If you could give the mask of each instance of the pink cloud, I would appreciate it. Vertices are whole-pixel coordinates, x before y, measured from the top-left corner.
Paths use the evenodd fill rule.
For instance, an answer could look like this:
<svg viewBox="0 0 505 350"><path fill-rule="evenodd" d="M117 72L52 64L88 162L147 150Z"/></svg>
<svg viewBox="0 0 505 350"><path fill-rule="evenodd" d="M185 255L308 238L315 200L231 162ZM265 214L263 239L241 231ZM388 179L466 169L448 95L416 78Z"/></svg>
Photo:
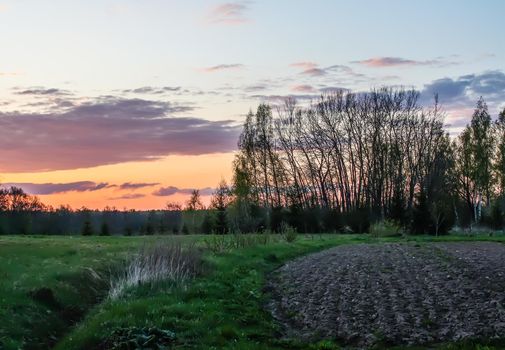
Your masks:
<svg viewBox="0 0 505 350"><path fill-rule="evenodd" d="M304 70L314 69L315 68L319 65L313 62L305 61L303 62L296 62L289 65L292 67L301 68Z"/></svg>
<svg viewBox="0 0 505 350"><path fill-rule="evenodd" d="M209 73L226 70L235 70L244 68L244 65L242 64L220 64L214 66L203 68L202 71Z"/></svg>
<svg viewBox="0 0 505 350"><path fill-rule="evenodd" d="M301 85L296 85L291 87L291 91L296 92L302 92L306 93L315 92L316 90L310 85L303 84Z"/></svg>
<svg viewBox="0 0 505 350"><path fill-rule="evenodd" d="M0 148L2 152L0 159L0 172L23 172L46 171L81 168L135 161L147 161L159 159L168 155L192 155L228 152L235 149L240 129L233 121L211 121L194 117L179 117L174 115L193 111L192 107L176 105L168 102L161 102L138 99L125 99L113 97L106 97L90 102L86 102L58 112L33 114L20 112L0 113Z"/></svg>
<svg viewBox="0 0 505 350"><path fill-rule="evenodd" d="M370 67L379 68L401 66L445 66L457 64L457 62L453 62L447 61L441 57L431 60L417 60L407 59L399 57L376 57L368 59L350 62L352 63L359 64Z"/></svg>
<svg viewBox="0 0 505 350"><path fill-rule="evenodd" d="M313 76L320 76L325 75L327 74L326 70L319 68L311 68L303 71L302 74Z"/></svg>
<svg viewBox="0 0 505 350"><path fill-rule="evenodd" d="M219 5L214 7L208 14L207 18L210 23L217 23L234 25L241 24L248 22L248 20L245 16L245 12L249 9L246 2L229 2L227 3L223 3Z"/></svg>

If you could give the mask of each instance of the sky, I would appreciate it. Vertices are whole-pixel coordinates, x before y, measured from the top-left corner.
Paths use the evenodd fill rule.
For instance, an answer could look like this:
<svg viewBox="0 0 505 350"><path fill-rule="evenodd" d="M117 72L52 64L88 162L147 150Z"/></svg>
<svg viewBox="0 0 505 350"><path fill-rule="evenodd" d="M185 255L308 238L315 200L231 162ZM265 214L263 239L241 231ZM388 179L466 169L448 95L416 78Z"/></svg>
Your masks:
<svg viewBox="0 0 505 350"><path fill-rule="evenodd" d="M436 92L447 116L446 127L454 136L468 123L477 99L483 96L493 117L505 106L505 37L503 28L504 0L387 1L293 0L208 1L186 0L0 0L0 181L4 186L17 185L54 206L68 204L73 207L154 209L164 207L167 202L184 202L192 189L200 189L205 202L220 179L230 180L238 135L246 113L261 103L279 104L289 95L307 104L323 93L342 88L360 92L383 86L402 86L420 90L422 103L429 104Z"/></svg>

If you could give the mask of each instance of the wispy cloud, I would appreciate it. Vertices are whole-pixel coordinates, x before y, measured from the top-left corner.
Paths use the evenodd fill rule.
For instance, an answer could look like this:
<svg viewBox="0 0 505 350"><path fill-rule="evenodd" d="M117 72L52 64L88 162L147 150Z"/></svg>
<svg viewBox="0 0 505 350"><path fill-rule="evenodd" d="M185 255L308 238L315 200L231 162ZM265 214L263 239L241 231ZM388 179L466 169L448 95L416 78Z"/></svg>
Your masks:
<svg viewBox="0 0 505 350"><path fill-rule="evenodd" d="M300 69L306 70L313 69L319 66L317 65L319 64L309 61L304 61L300 62L295 62L290 64L291 67L302 68Z"/></svg>
<svg viewBox="0 0 505 350"><path fill-rule="evenodd" d="M322 76L327 74L327 72L325 69L319 68L311 68L307 69L304 69L301 73L306 75L315 76Z"/></svg>
<svg viewBox="0 0 505 350"><path fill-rule="evenodd" d="M34 88L23 89L15 92L15 94L20 95L24 95L45 96L50 96L48 95L55 96L67 95L71 94L68 91L55 88L51 88L33 87Z"/></svg>
<svg viewBox="0 0 505 350"><path fill-rule="evenodd" d="M1 185L4 187L10 187L12 186L21 188L27 193L35 195L46 195L69 192L91 192L100 190L106 188L115 187L115 185L111 185L107 182L97 183L90 181L79 181L81 182L61 183L5 183Z"/></svg>
<svg viewBox="0 0 505 350"><path fill-rule="evenodd" d="M245 67L243 64L240 64L236 63L234 64L221 64L209 67L208 67L201 69L205 72L214 72L226 70L232 70L241 69Z"/></svg>
<svg viewBox="0 0 505 350"><path fill-rule="evenodd" d="M133 161L146 161L155 160L170 155L194 155L227 152L236 149L236 140L241 129L231 120L213 121L195 117L183 117L179 114L192 112L195 107L165 102L136 99L128 99L109 96L86 101L64 110L51 113L0 112L0 148L2 152L0 172L24 172L72 169Z"/></svg>
<svg viewBox="0 0 505 350"><path fill-rule="evenodd" d="M124 190L134 190L147 187L150 187L155 186L160 184L158 183L135 183L128 182L124 183L119 186L119 189Z"/></svg>
<svg viewBox="0 0 505 350"><path fill-rule="evenodd" d="M126 194L121 196L108 198L110 199L108 200L126 200L137 199L142 198L146 196L145 194L135 193L129 193L131 194Z"/></svg>
<svg viewBox="0 0 505 350"><path fill-rule="evenodd" d="M375 57L367 59L354 61L350 63L363 65L368 67L379 68L391 67L406 66L436 66L440 67L458 64L458 62L453 61L449 61L441 57L435 59L429 60L417 60L409 59L398 57Z"/></svg>
<svg viewBox="0 0 505 350"><path fill-rule="evenodd" d="M196 189L182 188L183 189L173 186L170 186L166 187L162 187L158 189L152 193L154 196L170 196L176 194L190 194ZM200 194L205 196L210 195L214 192L214 188L207 187L205 188L199 189Z"/></svg>
<svg viewBox="0 0 505 350"><path fill-rule="evenodd" d="M123 90L124 93L145 94L154 94L154 95L167 93L168 92L181 92L182 88L180 86L172 87L168 86L162 87L145 86L133 89L129 89Z"/></svg>
<svg viewBox="0 0 505 350"><path fill-rule="evenodd" d="M333 65L325 67L320 67L318 63L312 62L297 62L290 64L290 66L301 69L300 74L315 77L319 77L337 73L340 74L344 74L348 76L357 77L362 77L365 75L354 72L354 71L351 67L344 65Z"/></svg>
<svg viewBox="0 0 505 350"><path fill-rule="evenodd" d="M295 85L291 87L291 91L295 92L299 92L308 93L315 92L316 90L313 86L305 84L300 84L302 85Z"/></svg>
<svg viewBox="0 0 505 350"><path fill-rule="evenodd" d="M220 4L211 9L207 15L207 20L209 23L234 25L243 24L249 22L249 20L246 16L246 12L248 11L250 2L246 1L242 1L238 2L229 2Z"/></svg>

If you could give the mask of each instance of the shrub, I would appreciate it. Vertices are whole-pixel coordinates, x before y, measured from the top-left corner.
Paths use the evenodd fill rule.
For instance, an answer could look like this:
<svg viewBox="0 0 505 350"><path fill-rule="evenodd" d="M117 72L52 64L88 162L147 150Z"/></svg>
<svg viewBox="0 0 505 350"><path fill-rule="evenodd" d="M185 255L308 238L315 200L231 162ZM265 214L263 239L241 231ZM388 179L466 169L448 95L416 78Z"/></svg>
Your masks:
<svg viewBox="0 0 505 350"><path fill-rule="evenodd" d="M345 214L345 226L349 226L353 233L364 233L369 231L370 225L370 209L366 207L362 207L346 213Z"/></svg>
<svg viewBox="0 0 505 350"><path fill-rule="evenodd" d="M281 234L285 241L289 243L294 242L297 238L298 234L295 228L294 228L283 222L281 225Z"/></svg>
<svg viewBox="0 0 505 350"><path fill-rule="evenodd" d="M140 285L166 281L178 284L186 281L199 273L202 265L201 253L194 245L183 247L178 241L169 241L162 243L157 243L156 245L143 247L120 276L112 281L109 293L109 297L116 298L120 296L129 288Z"/></svg>
<svg viewBox="0 0 505 350"><path fill-rule="evenodd" d="M376 223L370 226L370 234L375 237L390 237L397 236L401 234L402 230L401 226L394 222L394 221L389 220L385 220Z"/></svg>

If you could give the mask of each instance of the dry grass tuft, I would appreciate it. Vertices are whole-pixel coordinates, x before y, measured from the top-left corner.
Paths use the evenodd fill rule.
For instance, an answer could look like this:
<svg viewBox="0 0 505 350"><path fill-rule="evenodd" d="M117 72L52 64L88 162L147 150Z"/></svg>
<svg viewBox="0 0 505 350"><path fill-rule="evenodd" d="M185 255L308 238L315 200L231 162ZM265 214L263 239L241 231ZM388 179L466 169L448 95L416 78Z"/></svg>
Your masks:
<svg viewBox="0 0 505 350"><path fill-rule="evenodd" d="M124 292L132 287L159 282L171 282L175 284L183 283L197 275L200 271L202 266L202 261L201 252L193 245L183 246L180 242L175 241L158 242L153 245L144 246L118 277L112 280L111 287L109 291L109 297L113 299L121 296Z"/></svg>

